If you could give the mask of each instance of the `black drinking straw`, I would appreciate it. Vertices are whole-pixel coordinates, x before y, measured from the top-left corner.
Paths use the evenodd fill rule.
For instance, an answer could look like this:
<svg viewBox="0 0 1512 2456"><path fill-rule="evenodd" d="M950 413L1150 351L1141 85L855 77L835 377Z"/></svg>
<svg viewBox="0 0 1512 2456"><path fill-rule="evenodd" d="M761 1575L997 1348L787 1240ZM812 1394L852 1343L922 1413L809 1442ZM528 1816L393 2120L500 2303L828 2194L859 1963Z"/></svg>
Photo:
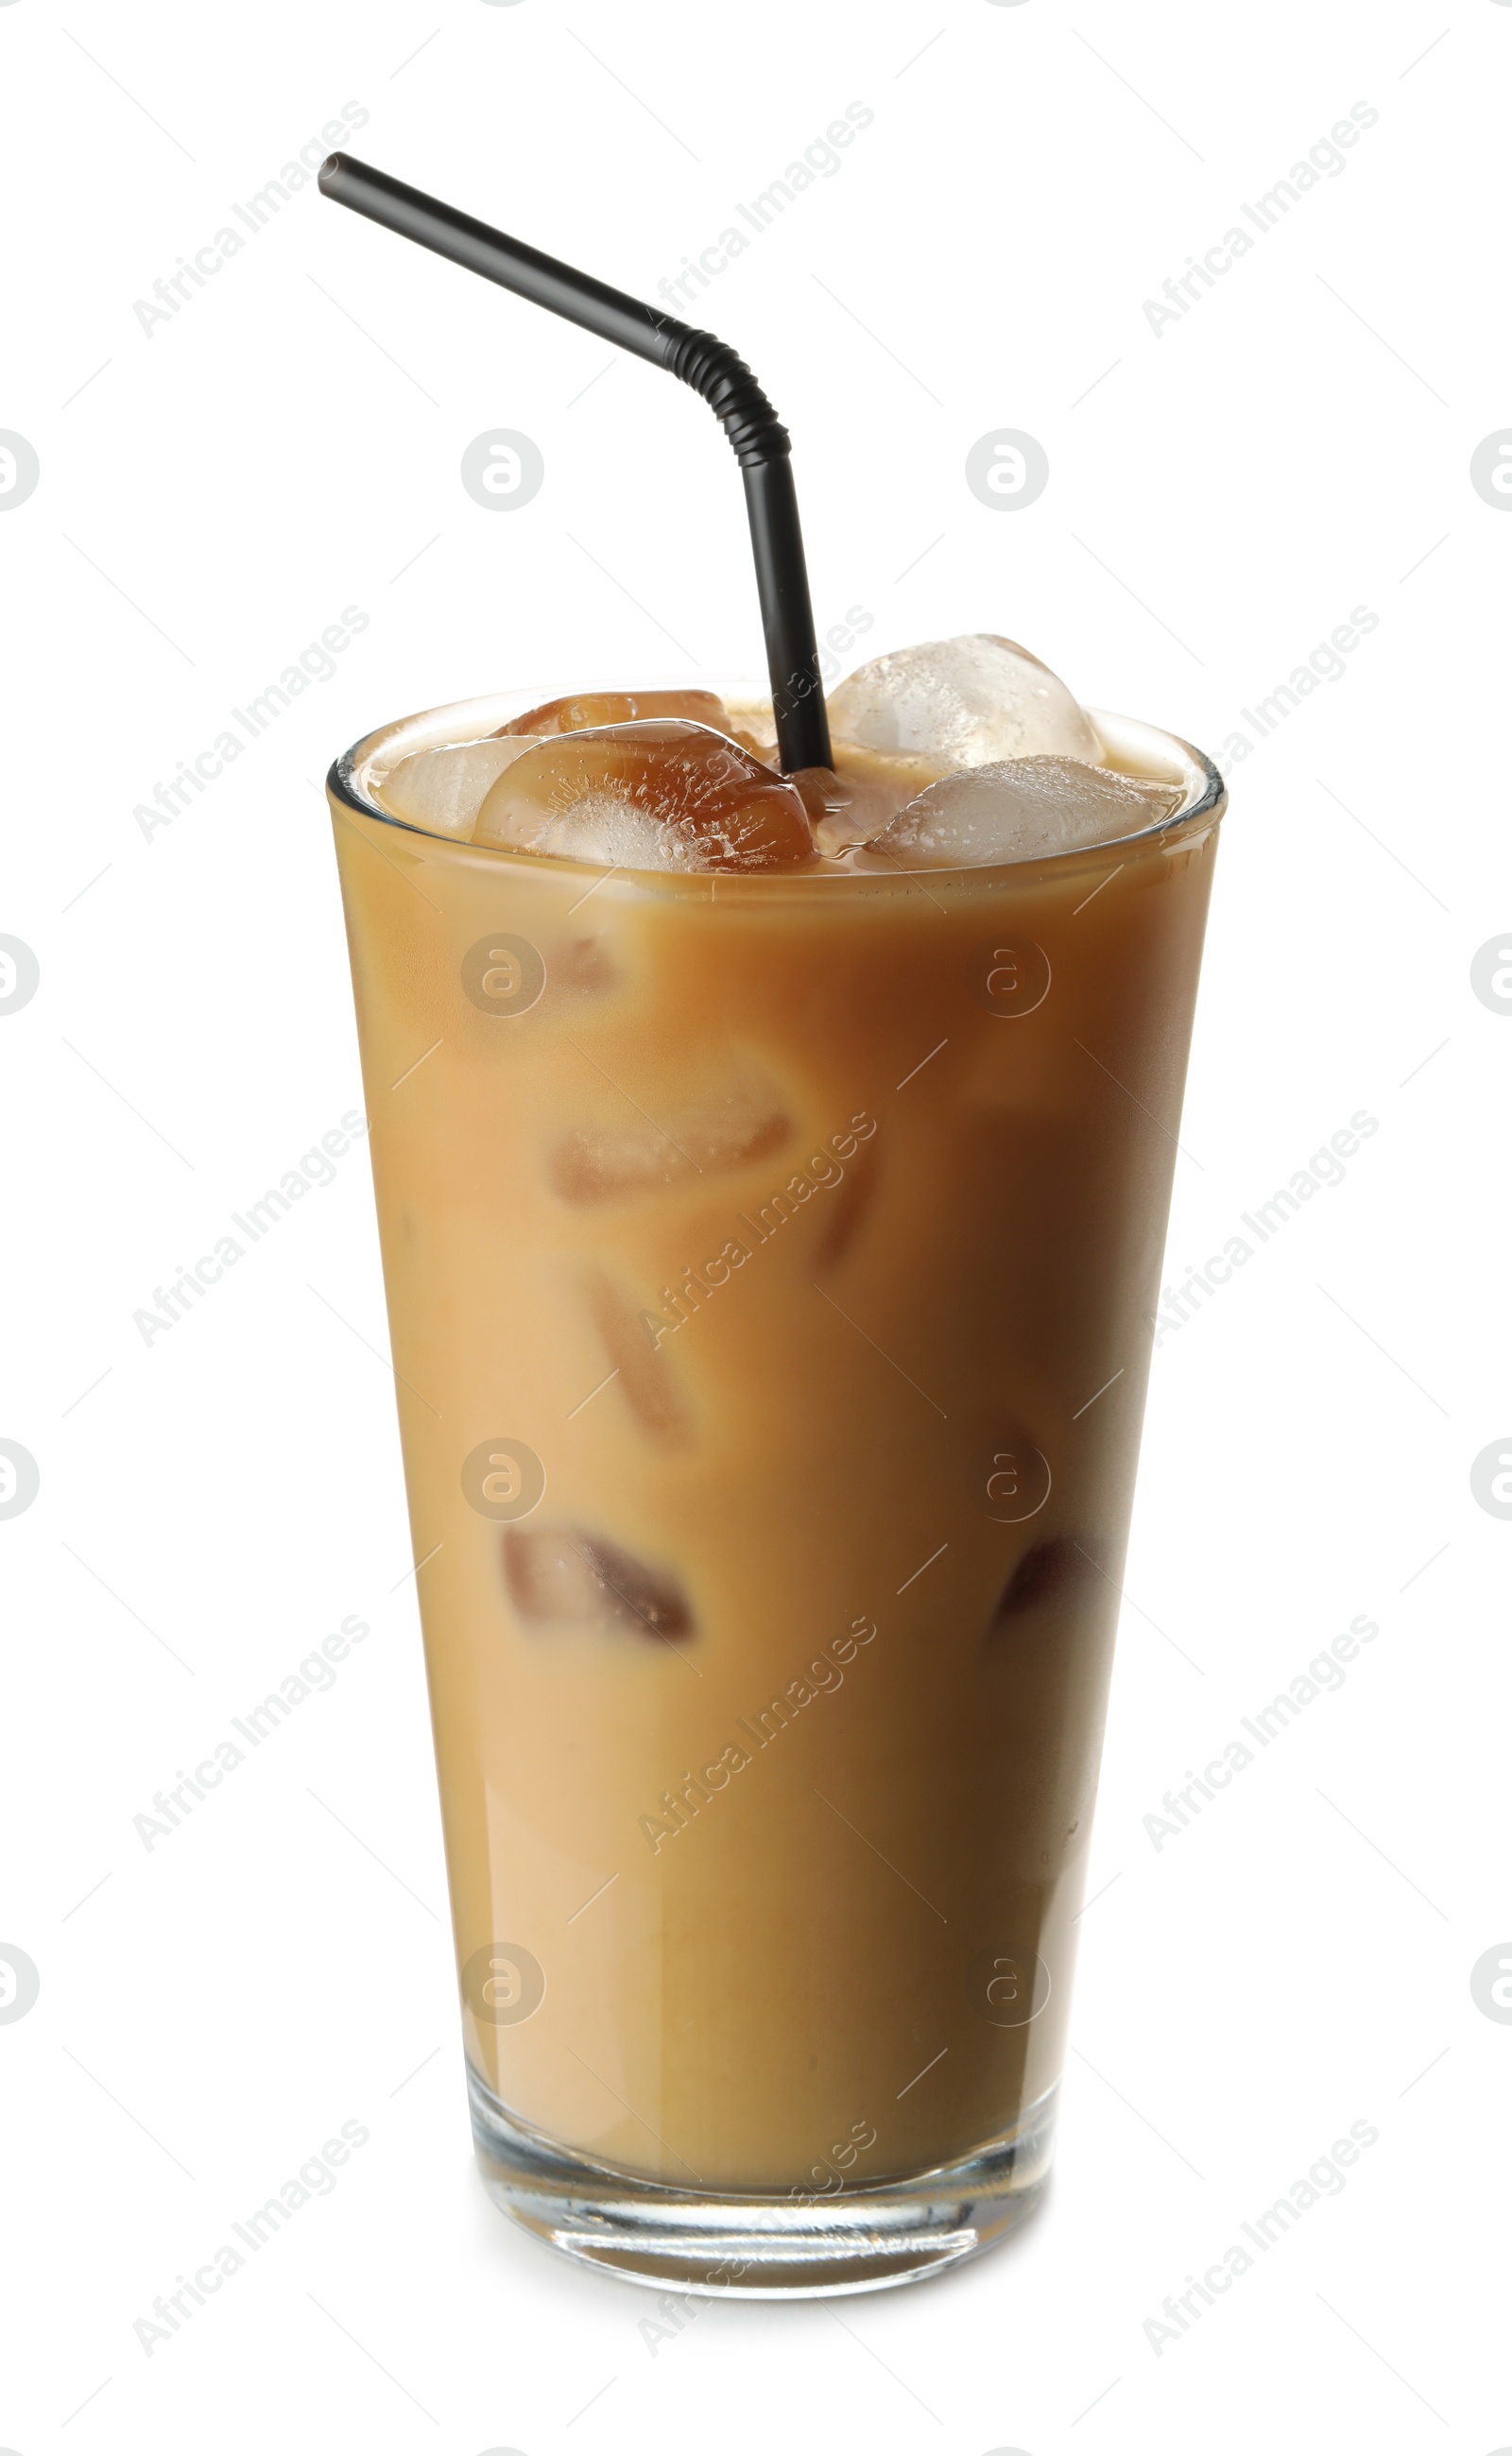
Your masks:
<svg viewBox="0 0 1512 2456"><path fill-rule="evenodd" d="M742 465L782 766L786 772L832 763L790 455L790 439L748 369L730 347L347 155L336 154L323 162L317 179L323 194L615 344L667 369L700 394L715 411Z"/></svg>

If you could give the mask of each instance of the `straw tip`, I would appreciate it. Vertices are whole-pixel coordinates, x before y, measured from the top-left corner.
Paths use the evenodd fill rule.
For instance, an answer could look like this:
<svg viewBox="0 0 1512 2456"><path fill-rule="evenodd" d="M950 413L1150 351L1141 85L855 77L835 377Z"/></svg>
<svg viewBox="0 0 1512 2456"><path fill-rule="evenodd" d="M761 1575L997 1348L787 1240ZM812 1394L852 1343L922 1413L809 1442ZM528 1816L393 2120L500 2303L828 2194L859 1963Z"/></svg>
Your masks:
<svg viewBox="0 0 1512 2456"><path fill-rule="evenodd" d="M340 153L333 153L321 163L317 174L317 183L322 193L329 194L333 186L349 165L347 156Z"/></svg>

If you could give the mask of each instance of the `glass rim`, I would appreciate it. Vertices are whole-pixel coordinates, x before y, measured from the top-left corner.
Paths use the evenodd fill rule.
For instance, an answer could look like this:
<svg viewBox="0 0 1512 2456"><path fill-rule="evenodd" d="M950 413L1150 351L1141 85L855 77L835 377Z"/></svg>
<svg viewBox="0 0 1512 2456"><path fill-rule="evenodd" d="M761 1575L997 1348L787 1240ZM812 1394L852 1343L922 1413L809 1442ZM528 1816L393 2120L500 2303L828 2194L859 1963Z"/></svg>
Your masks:
<svg viewBox="0 0 1512 2456"><path fill-rule="evenodd" d="M1183 801L1169 817L1116 837L1008 863L870 870L719 872L622 868L618 876L648 890L705 893L708 877L717 875L722 890L828 891L838 885L878 887L928 879L950 882L1025 879L1114 850L1186 837L1221 820L1227 807L1227 787L1215 762L1195 746L1145 721L1090 707L1085 710L1121 771L1182 786ZM480 739L539 702L539 694L520 688L484 694L408 714L369 730L333 762L325 781L333 805L450 850L505 868L604 877L609 873L603 863L474 843L419 827L380 805L373 771L386 772L415 751ZM734 715L769 706L768 695L755 683L726 683L722 693ZM583 685L581 696L600 686Z"/></svg>

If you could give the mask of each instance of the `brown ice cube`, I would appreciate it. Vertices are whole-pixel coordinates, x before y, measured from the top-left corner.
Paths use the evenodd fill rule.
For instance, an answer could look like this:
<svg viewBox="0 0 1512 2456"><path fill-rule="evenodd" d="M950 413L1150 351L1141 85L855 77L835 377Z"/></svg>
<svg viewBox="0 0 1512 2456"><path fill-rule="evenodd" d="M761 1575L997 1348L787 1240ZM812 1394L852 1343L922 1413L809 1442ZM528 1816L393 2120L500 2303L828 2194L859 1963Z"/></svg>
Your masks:
<svg viewBox="0 0 1512 2456"><path fill-rule="evenodd" d="M683 1586L673 1572L654 1568L622 1546L569 1526L512 1527L503 1536L504 1576L512 1604L522 1620L537 1624L568 1624L603 1630L622 1630L670 1641L691 1633L694 1622Z"/></svg>
<svg viewBox="0 0 1512 2456"><path fill-rule="evenodd" d="M697 689L667 691L599 692L561 698L544 703L499 728L500 735L548 735L623 725L644 719L684 719L728 735L732 727L725 704L716 694Z"/></svg>
<svg viewBox="0 0 1512 2456"><path fill-rule="evenodd" d="M813 839L803 800L788 782L726 737L700 724L673 717L543 737L507 768L480 806L474 842L623 868L709 871L754 871L805 867L814 860Z"/></svg>

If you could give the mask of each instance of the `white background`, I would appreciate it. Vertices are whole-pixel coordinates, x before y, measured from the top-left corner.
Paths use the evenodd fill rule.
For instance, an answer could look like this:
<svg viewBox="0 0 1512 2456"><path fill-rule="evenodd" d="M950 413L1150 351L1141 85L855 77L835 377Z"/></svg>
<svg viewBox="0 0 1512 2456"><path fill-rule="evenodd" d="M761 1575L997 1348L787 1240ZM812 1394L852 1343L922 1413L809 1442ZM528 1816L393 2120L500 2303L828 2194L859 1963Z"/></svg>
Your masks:
<svg viewBox="0 0 1512 2456"><path fill-rule="evenodd" d="M5 1583L1 1931L41 1972L36 2008L0 2030L7 2313L0 2436L14 2450L661 2448L1069 2451L1349 2445L1481 2456L1512 2441L1501 2235L1511 2034L1471 2000L1471 1966L1508 1934L1506 1597L1512 1527L1476 1504L1470 1463L1508 1429L1503 1134L1512 1022L1471 993L1472 955L1508 923L1504 689L1511 521L1471 489L1471 450L1512 419L1503 245L1512 9L1494 0L1282 0L1261 11L1085 0L618 10L603 0L267 0L255 10L3 0L6 340L0 419L40 456L38 488L1 515L8 856L0 927L36 951L40 991L3 1018L10 1335L0 1429L39 1461L40 1497L0 1528ZM495 2215L471 2169L431 1757L364 1148L150 1348L132 1315L361 1097L322 775L334 752L381 718L495 686L760 670L738 475L707 410L659 376L321 203L312 183L150 338L133 309L351 100L371 115L351 150L643 295L706 245L853 100L875 120L689 312L746 354L793 431L820 624L868 609L868 649L980 626L1024 638L1090 702L1152 717L1214 749L1359 605L1378 627L1234 769L1176 1182L1168 1277L1201 1259L1360 1108L1379 1132L1155 1359L1055 2182L1017 2243L940 2284L866 2302L712 2309L652 2352L649 2297L555 2262ZM347 1614L372 1626L338 1679L150 1853L132 1820ZM349 2118L372 2136L323 2197L149 2358L132 2325ZM1141 1820L1358 1614L1380 1637L1231 1789L1157 1852ZM1143 2324L1359 2119L1380 2140L1223 2302L1157 2355ZM146 838L138 806L350 604L369 626L187 814ZM1244 259L1157 338L1142 308L1359 101L1379 121ZM1052 481L1032 508L991 511L963 482L970 445L1004 426L1043 442ZM505 518L462 492L462 449L498 425L539 442L546 483Z"/></svg>

